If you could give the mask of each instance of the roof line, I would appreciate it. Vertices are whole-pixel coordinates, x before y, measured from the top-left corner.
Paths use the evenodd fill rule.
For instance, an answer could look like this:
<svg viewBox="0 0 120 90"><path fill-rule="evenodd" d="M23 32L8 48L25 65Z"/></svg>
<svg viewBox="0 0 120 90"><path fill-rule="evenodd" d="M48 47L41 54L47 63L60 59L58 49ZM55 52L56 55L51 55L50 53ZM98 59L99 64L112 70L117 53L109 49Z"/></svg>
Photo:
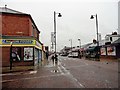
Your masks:
<svg viewBox="0 0 120 90"><path fill-rule="evenodd" d="M14 10L10 8L4 7L0 7L2 9L10 10L14 12L22 14L27 14L16 10ZM8 11L8 13L9 13L9 12Z"/></svg>

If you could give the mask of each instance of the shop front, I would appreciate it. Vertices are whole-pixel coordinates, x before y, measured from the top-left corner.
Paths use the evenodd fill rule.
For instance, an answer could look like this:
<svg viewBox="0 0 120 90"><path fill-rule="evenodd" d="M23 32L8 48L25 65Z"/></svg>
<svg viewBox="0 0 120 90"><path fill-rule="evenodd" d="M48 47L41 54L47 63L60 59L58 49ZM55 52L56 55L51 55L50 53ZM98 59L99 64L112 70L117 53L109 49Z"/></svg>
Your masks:
<svg viewBox="0 0 120 90"><path fill-rule="evenodd" d="M1 39L0 41L0 45L2 49L2 67L8 67L10 66L10 62L12 62L12 67L19 66L34 66L40 63L42 58L41 59L42 51L42 47L41 43L37 41L34 39Z"/></svg>
<svg viewBox="0 0 120 90"><path fill-rule="evenodd" d="M120 54L119 53L119 49L120 49L118 45L104 45L106 46L102 46L100 50L101 52L101 58L115 59L119 58Z"/></svg>
<svg viewBox="0 0 120 90"><path fill-rule="evenodd" d="M94 47L90 47L85 50L85 57L88 58L92 58L99 59L99 55L100 51L99 48L101 47L97 46L92 46Z"/></svg>

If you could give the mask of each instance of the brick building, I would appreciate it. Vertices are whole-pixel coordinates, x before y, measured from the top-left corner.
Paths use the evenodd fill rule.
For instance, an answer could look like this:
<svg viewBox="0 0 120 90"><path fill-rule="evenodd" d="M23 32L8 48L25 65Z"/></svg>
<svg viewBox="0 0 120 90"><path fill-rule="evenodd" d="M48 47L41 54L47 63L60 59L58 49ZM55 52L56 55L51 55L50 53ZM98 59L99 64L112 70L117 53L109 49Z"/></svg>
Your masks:
<svg viewBox="0 0 120 90"><path fill-rule="evenodd" d="M39 40L39 36L40 32L37 27L35 23L30 14L28 14L13 10L6 7L0 7L0 21L3 23L0 23L0 36L3 38L0 38L0 48L2 48L2 67L6 67L5 66L9 67L10 66L10 62L12 59L12 65L13 67L18 66L34 66L40 63L40 62L42 58L42 44Z"/></svg>

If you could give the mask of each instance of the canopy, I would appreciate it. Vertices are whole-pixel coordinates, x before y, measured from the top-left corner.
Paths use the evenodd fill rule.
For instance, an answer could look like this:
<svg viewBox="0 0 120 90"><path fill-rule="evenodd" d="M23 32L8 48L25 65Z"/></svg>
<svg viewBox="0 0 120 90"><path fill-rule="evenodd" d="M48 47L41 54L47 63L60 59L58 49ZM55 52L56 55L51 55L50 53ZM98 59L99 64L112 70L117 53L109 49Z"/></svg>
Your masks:
<svg viewBox="0 0 120 90"><path fill-rule="evenodd" d="M94 47L90 47L85 50L87 51L97 51L98 50L98 46L92 46Z"/></svg>

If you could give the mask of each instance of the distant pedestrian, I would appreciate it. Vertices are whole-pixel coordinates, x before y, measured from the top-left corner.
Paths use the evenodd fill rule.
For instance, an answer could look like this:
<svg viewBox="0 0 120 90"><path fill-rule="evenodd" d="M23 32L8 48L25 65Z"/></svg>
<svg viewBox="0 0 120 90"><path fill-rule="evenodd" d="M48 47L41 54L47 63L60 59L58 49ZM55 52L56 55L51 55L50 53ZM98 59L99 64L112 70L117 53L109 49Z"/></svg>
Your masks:
<svg viewBox="0 0 120 90"><path fill-rule="evenodd" d="M51 60L52 58L53 66L54 64L54 55L52 55Z"/></svg>
<svg viewBox="0 0 120 90"><path fill-rule="evenodd" d="M55 62L56 66L58 63L58 56L59 55L55 54Z"/></svg>
<svg viewBox="0 0 120 90"><path fill-rule="evenodd" d="M48 56L49 56L47 51L46 53L46 57L48 61Z"/></svg>
<svg viewBox="0 0 120 90"><path fill-rule="evenodd" d="M79 49L78 51L78 58L82 59L81 58L81 53Z"/></svg>

